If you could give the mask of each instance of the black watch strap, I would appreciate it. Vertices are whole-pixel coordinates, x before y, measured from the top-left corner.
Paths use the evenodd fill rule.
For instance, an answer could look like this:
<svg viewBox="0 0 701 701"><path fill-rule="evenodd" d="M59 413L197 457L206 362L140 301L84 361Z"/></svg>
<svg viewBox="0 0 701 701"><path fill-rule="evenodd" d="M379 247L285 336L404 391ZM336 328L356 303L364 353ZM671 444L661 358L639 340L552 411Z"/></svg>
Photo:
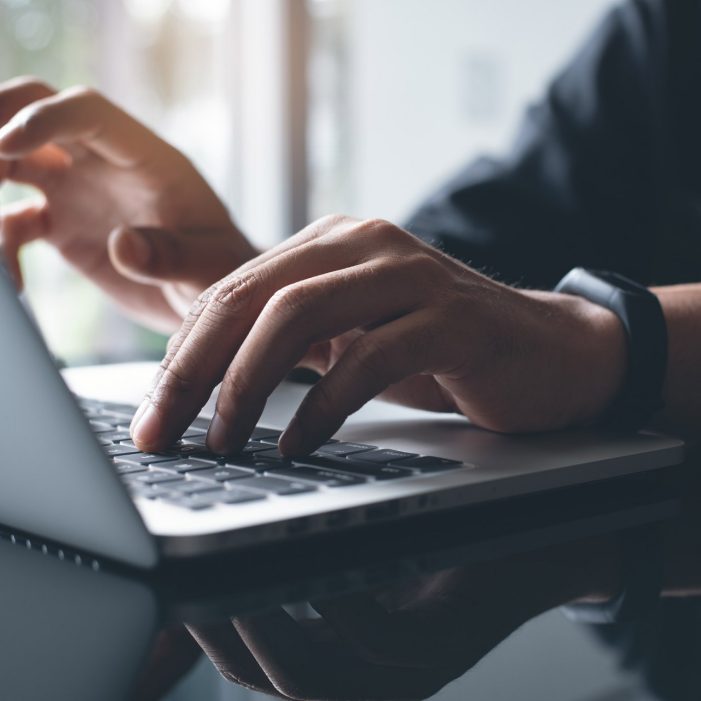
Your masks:
<svg viewBox="0 0 701 701"><path fill-rule="evenodd" d="M580 296L615 313L621 321L627 336L628 356L627 373L621 390L604 417L603 422L615 428L636 429L647 423L654 413L662 408L662 391L667 365L667 330L664 314L658 298L645 287L615 273L575 268L559 282L553 291Z"/></svg>

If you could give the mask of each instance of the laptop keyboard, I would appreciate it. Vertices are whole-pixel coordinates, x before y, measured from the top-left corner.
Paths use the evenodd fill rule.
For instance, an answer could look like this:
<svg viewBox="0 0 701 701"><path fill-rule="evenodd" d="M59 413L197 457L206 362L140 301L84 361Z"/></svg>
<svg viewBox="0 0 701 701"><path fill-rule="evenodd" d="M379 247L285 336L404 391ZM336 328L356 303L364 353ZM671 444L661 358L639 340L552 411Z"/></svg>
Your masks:
<svg viewBox="0 0 701 701"><path fill-rule="evenodd" d="M434 456L426 456L383 448L368 444L330 440L311 455L292 459L282 456L277 449L277 441L282 431L258 426L239 455L222 456L209 452L206 446L207 421L199 419L183 435L182 439L170 449L162 453L146 453L139 451L131 440L129 426L136 407L79 398L79 402L105 453L110 457L116 471L132 495L162 501L192 510L210 509L216 506L244 504L276 497L292 498L298 495L333 489L349 488L377 481L399 480L466 467L462 462Z"/></svg>

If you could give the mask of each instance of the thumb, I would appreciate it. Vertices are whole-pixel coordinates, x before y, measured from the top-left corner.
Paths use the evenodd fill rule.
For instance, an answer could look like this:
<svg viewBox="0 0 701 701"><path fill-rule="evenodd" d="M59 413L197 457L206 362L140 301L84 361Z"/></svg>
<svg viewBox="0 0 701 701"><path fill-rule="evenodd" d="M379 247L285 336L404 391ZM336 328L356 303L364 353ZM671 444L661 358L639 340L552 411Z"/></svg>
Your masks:
<svg viewBox="0 0 701 701"><path fill-rule="evenodd" d="M167 282L192 284L203 289L235 269L239 264L234 251L231 232L223 230L170 230L148 227L121 228L111 232L108 242L109 257L116 270L126 277L137 282L156 285Z"/></svg>

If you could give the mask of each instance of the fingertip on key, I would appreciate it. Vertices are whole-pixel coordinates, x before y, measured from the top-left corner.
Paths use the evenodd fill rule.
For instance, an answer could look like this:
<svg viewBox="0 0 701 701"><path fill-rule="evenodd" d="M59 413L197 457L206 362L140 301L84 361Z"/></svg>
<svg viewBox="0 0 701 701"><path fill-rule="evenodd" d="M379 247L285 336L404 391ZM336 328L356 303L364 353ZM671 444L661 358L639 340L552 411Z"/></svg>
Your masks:
<svg viewBox="0 0 701 701"><path fill-rule="evenodd" d="M207 445L209 449L215 453L224 455L228 452L228 429L226 423L218 413L215 413L211 421L207 435Z"/></svg>
<svg viewBox="0 0 701 701"><path fill-rule="evenodd" d="M134 423L131 428L131 434L134 442L141 450L152 450L157 449L162 441L163 435L163 422L159 413L155 407L149 402L145 407L140 408Z"/></svg>
<svg viewBox="0 0 701 701"><path fill-rule="evenodd" d="M283 455L292 456L303 454L304 447L304 436L300 422L298 418L294 416L283 433L281 435L278 442L278 448Z"/></svg>

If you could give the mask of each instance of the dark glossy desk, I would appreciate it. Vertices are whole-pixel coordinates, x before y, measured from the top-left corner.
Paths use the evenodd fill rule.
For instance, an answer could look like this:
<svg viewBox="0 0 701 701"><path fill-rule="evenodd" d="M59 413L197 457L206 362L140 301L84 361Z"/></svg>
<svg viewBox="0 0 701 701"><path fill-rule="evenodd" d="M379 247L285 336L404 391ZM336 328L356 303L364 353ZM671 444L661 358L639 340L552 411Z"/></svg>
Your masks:
<svg viewBox="0 0 701 701"><path fill-rule="evenodd" d="M453 679L459 679L437 693L441 699L559 699L566 700L647 698L640 675L619 670L620 646L604 644L555 610L527 624L472 669L464 672L494 644L493 621L507 600L524 595L521 581L505 581L513 571L501 564L524 553L543 552L564 543L673 516L678 505L674 493L650 478L570 490L466 510L293 547L275 548L144 575L4 530L0 539L0 650L0 698L10 701L122 701L128 699L213 700L255 698L249 687L285 698L425 698ZM443 588L472 587L463 603L471 608L455 631L451 614L437 625ZM396 622L387 618L377 601L391 611L404 607L432 619ZM431 605L412 609L412 602L422 597ZM310 600L325 617L311 617Z"/></svg>

